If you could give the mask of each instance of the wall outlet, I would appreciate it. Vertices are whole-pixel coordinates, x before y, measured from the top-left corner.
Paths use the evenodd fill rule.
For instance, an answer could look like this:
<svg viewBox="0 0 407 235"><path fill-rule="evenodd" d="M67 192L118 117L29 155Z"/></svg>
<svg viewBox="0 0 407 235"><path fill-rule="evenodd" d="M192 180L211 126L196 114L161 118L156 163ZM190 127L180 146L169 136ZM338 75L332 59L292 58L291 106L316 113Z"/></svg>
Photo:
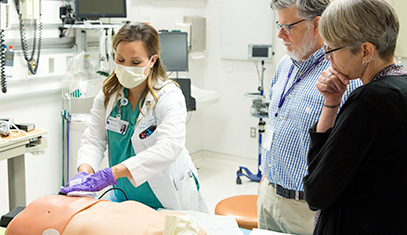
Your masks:
<svg viewBox="0 0 407 235"><path fill-rule="evenodd" d="M251 127L250 130L250 137L252 138L256 138L257 129L255 127Z"/></svg>

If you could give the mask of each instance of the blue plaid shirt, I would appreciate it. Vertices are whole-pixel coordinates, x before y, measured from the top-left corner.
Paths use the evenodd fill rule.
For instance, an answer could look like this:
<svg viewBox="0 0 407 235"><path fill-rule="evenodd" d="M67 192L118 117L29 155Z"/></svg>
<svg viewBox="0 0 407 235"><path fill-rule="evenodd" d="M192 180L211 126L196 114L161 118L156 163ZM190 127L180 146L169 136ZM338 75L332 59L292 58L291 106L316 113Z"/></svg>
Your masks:
<svg viewBox="0 0 407 235"><path fill-rule="evenodd" d="M303 191L303 178L307 173L307 155L310 141L310 137L308 131L312 124L318 121L324 102L324 98L316 87L316 83L322 71L326 70L330 65L330 61L324 59L311 70L297 83L286 97L276 117L277 108L290 70L293 65L293 69L284 92L285 93L300 76L323 56L323 52L321 48L304 61L295 61L288 56L284 56L279 63L273 79L271 83L270 93L269 119L266 128L266 132L270 132L274 129L270 150L263 149L262 166L263 173L270 182L278 184L287 189L299 191ZM357 87L362 84L360 79L351 81L343 97L342 104L353 90Z"/></svg>

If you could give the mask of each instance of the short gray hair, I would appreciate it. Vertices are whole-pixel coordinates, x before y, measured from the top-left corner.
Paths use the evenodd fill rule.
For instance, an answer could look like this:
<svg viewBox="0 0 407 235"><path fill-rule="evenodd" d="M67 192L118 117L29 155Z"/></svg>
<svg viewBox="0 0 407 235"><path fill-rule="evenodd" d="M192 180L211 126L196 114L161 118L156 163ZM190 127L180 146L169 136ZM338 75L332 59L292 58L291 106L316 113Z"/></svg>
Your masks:
<svg viewBox="0 0 407 235"><path fill-rule="evenodd" d="M281 10L288 7L296 7L298 12L299 16L307 20L311 20L318 16L321 16L323 12L329 4L331 0L272 0L270 4L270 7L274 10Z"/></svg>
<svg viewBox="0 0 407 235"><path fill-rule="evenodd" d="M380 57L384 59L389 59L394 56L395 47L399 30L399 22L396 14L392 6L384 0L343 0L339 1L334 1L326 10L322 15L319 25L319 30L322 37L325 41L336 46L348 46L353 54L361 50L360 46L365 42L371 42L377 49Z"/></svg>

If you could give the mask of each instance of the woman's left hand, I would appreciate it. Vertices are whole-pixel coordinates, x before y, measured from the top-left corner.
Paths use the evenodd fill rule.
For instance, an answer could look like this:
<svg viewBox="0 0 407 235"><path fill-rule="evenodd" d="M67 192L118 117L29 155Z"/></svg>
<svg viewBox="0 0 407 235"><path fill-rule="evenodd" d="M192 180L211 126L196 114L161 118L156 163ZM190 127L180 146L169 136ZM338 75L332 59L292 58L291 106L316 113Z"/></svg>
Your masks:
<svg viewBox="0 0 407 235"><path fill-rule="evenodd" d="M77 191L85 191L94 192L99 191L111 185L116 185L117 183L113 176L112 169L110 168L106 168L104 169L99 171L95 173L90 175L81 183L73 185L68 186L61 189L60 192L66 194L70 192Z"/></svg>
<svg viewBox="0 0 407 235"><path fill-rule="evenodd" d="M349 79L344 75L330 67L326 71L322 72L317 82L316 86L320 93L324 96L325 100L325 104L330 105L336 105L340 103L343 95L346 90L349 83Z"/></svg>

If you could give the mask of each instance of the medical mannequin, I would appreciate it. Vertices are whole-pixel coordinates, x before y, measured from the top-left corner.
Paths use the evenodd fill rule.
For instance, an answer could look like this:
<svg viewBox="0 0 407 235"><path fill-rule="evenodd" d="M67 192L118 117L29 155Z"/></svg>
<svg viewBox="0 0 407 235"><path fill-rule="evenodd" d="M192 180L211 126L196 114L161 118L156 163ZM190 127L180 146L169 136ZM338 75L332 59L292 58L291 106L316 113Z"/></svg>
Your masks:
<svg viewBox="0 0 407 235"><path fill-rule="evenodd" d="M73 235L84 234L89 235L112 234L149 234L153 235L158 234L197 234L202 235L206 234L197 224L195 220L181 213L174 212L166 214L157 212L149 207L135 201L127 201L119 203L89 198L58 196L46 196L35 200L13 219L7 227L5 235L36 234L41 234L46 231L52 234ZM171 227L168 222L175 216L178 218L184 217L183 221L171 224ZM54 234L48 231L54 230Z"/></svg>

